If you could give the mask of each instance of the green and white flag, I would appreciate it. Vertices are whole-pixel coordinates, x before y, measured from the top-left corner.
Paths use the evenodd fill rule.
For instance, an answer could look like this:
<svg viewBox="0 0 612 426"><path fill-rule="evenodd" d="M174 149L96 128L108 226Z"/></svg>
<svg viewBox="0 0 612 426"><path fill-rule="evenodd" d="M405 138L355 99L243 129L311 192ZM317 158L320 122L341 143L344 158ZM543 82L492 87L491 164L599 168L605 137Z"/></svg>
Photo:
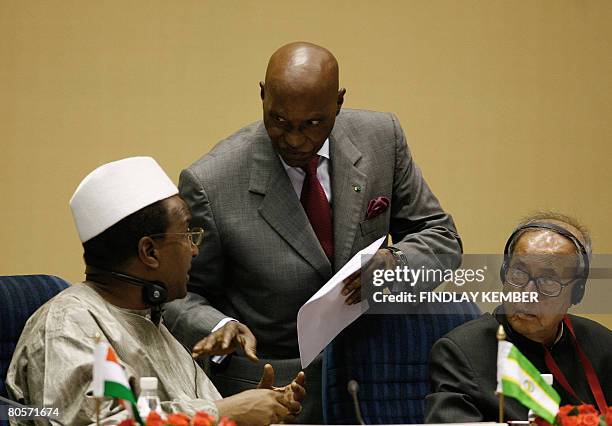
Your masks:
<svg viewBox="0 0 612 426"><path fill-rule="evenodd" d="M550 385L545 382L540 373L533 365L512 343L505 341L498 341L497 377L497 392L515 398L541 418L553 424L559 409L560 396Z"/></svg>
<svg viewBox="0 0 612 426"><path fill-rule="evenodd" d="M96 344L94 351L93 392L95 397L107 397L119 399L124 408L139 424L143 424L136 407L136 399L131 389L123 368L119 363L118 359L112 347L105 342L101 341Z"/></svg>

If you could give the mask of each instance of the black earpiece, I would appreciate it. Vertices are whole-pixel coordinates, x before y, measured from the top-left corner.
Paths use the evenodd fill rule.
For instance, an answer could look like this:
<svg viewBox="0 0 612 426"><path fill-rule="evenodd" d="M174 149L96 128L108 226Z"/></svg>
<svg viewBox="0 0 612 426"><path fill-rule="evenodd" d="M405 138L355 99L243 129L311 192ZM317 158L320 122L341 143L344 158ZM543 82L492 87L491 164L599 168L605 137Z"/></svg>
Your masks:
<svg viewBox="0 0 612 426"><path fill-rule="evenodd" d="M503 262L500 269L500 278L502 283L506 281L506 277L515 243L522 232L529 229L544 229L551 230L568 239L575 245L582 258L582 272L574 285L571 302L575 305L581 302L584 295L586 282L589 274L589 258L588 253L583 244L571 233L562 227L555 224L543 222L541 223L532 223L517 227L512 233L505 244Z"/></svg>

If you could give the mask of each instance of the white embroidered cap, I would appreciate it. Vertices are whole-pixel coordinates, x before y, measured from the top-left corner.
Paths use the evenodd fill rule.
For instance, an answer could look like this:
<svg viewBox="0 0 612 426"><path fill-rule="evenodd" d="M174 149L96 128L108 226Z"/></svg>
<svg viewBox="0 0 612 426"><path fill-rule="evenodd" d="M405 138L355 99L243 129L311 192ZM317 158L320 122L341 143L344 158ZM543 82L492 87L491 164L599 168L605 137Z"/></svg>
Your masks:
<svg viewBox="0 0 612 426"><path fill-rule="evenodd" d="M81 242L85 242L98 235L124 218L141 209L156 202L177 194L178 190L176 186L156 161L150 157L131 157L102 165L85 177L76 190L70 201L70 206Z"/></svg>

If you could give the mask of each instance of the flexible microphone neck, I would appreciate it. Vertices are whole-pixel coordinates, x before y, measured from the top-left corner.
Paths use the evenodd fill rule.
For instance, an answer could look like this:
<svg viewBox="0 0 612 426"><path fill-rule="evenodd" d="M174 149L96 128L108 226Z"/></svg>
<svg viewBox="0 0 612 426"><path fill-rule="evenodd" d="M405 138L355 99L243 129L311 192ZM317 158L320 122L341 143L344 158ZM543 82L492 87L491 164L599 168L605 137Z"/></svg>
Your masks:
<svg viewBox="0 0 612 426"><path fill-rule="evenodd" d="M358 398L359 386L358 382L353 379L348 382L347 387L348 391L352 397L356 418L360 425L367 425L364 421L361 413L360 406Z"/></svg>
<svg viewBox="0 0 612 426"><path fill-rule="evenodd" d="M160 285L163 287L168 287L159 281L151 281L140 278L124 273L104 269L90 265L86 265L86 271L85 269L86 278L90 277L104 284L108 285L112 284L108 281L111 279L134 285L141 287L145 287L153 285Z"/></svg>

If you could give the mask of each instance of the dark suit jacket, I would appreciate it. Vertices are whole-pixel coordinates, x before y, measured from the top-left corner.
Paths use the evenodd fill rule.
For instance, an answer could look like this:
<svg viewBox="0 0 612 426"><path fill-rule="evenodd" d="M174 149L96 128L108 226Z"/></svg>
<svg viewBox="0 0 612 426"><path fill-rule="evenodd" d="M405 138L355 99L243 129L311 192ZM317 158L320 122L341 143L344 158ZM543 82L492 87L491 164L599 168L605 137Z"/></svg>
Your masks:
<svg viewBox="0 0 612 426"><path fill-rule="evenodd" d="M188 298L167 305L165 317L175 335L186 345L191 345L206 335L224 317L231 316L246 324L258 339L258 355L263 358L288 361L287 377L299 371L299 355L296 330L296 319L299 308L340 268L358 251L384 235L391 234L395 245L403 250L413 265L456 267L460 262L461 244L451 217L443 211L410 155L402 129L394 114L342 109L330 136L332 203L335 251L333 266L325 255L319 243L262 122L253 123L222 141L211 151L181 173L179 186L181 195L191 207L193 215L192 225L205 228L204 242L191 270ZM262 370L234 358L229 363L240 364L231 380L255 382ZM390 209L378 216L366 221L367 202L378 196L387 196L391 201ZM320 378L310 374L307 379L312 388L308 398L316 398L320 391L314 388Z"/></svg>
<svg viewBox="0 0 612 426"><path fill-rule="evenodd" d="M529 340L511 329L500 309L495 317L488 313L453 330L434 345L430 355L431 394L426 397L426 423L448 423L498 421L498 398L494 393L496 388L497 328L501 322L508 334L507 340L515 344L521 353L527 357L542 374L550 373L544 361L544 353L542 345ZM591 320L570 315L579 343L592 364L600 381L608 404L612 402L612 332L605 327ZM596 404L568 331L564 330L562 337L551 349L551 353L579 397L587 403ZM527 420L528 409L512 398L505 398L505 419L510 420ZM553 386L561 398L561 405L578 404L556 381Z"/></svg>

